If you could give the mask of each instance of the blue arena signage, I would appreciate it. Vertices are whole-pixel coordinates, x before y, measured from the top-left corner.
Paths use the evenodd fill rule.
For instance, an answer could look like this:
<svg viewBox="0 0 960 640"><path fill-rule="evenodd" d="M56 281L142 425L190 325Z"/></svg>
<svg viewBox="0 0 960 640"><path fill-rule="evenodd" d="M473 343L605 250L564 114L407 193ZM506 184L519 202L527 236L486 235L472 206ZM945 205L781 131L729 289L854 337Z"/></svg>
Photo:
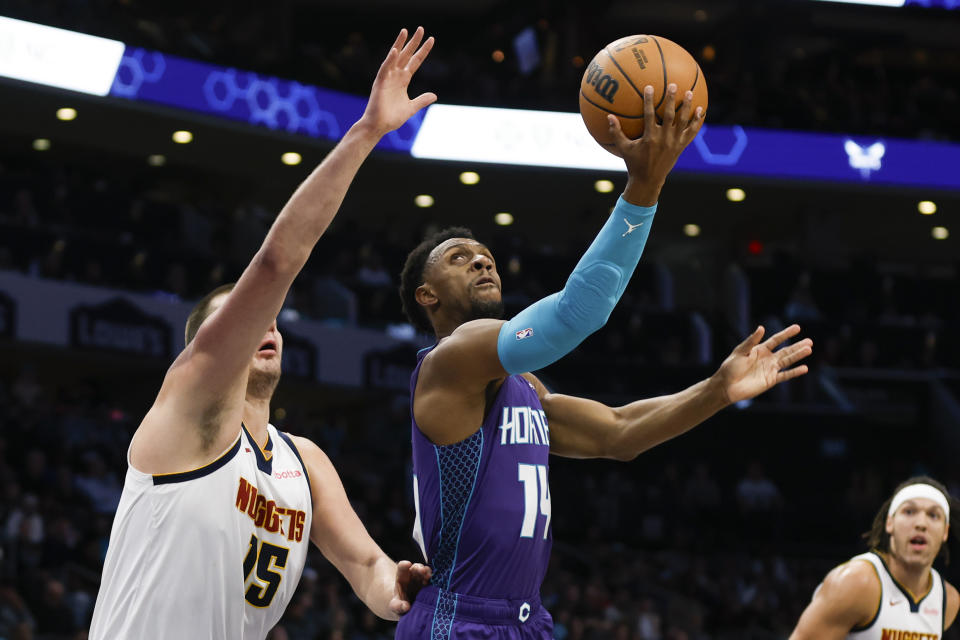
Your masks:
<svg viewBox="0 0 960 640"><path fill-rule="evenodd" d="M98 95L148 102L334 142L361 116L367 99L284 79L210 64L125 45L117 41L0 17L0 36L12 44L0 50L0 76ZM879 137L809 133L707 124L676 165L679 171L775 179L960 190L960 145ZM577 113L567 113L434 104L382 139L379 149L410 154L416 158L612 171L625 170L622 161L599 147L590 137ZM612 96L613 86L599 77L595 81ZM960 0L943 0L940 6L951 6Z"/></svg>

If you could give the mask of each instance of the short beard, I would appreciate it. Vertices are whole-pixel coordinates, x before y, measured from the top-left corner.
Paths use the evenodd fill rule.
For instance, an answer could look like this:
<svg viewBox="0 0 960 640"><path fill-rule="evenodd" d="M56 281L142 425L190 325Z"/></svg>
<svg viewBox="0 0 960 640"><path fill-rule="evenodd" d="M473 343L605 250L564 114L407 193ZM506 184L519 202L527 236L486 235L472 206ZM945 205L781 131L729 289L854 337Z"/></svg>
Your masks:
<svg viewBox="0 0 960 640"><path fill-rule="evenodd" d="M469 321L479 319L501 319L504 314L504 305L502 299L495 300L471 300L471 305L468 311L468 318L464 321Z"/></svg>
<svg viewBox="0 0 960 640"><path fill-rule="evenodd" d="M255 369L250 369L248 376L248 380L246 393L247 397L268 400L272 397L280 378L279 372L266 372Z"/></svg>

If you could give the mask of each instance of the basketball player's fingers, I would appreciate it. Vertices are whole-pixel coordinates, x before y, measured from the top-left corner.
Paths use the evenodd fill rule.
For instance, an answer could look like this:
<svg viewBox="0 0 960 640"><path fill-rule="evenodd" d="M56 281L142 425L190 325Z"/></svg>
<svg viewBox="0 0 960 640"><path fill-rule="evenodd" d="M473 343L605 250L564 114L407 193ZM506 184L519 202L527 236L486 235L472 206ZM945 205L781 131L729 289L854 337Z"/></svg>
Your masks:
<svg viewBox="0 0 960 640"><path fill-rule="evenodd" d="M758 326L756 330L741 343L735 350L737 352L748 354L755 346L759 344L764 334L765 330L763 326Z"/></svg>
<svg viewBox="0 0 960 640"><path fill-rule="evenodd" d="M608 114L607 118L609 131L613 139L614 144L619 148L630 142L630 139L623 133L621 125L618 118L612 114Z"/></svg>
<svg viewBox="0 0 960 640"><path fill-rule="evenodd" d="M415 110L415 112L424 108L437 101L437 95L431 92L427 92L420 95L411 101L411 105Z"/></svg>
<svg viewBox="0 0 960 640"><path fill-rule="evenodd" d="M777 352L779 353L783 352L788 357L800 352L807 352L808 355L811 351L812 353L813 340L809 338L806 338L798 342L790 345L781 349Z"/></svg>
<svg viewBox="0 0 960 640"><path fill-rule="evenodd" d="M690 123L683 131L683 143L686 145L694 139L703 125L705 118L705 113L702 107L697 107L696 111Z"/></svg>
<svg viewBox="0 0 960 640"><path fill-rule="evenodd" d="M808 342L805 341L780 350L778 361L778 368L782 369L790 366L812 354L812 341Z"/></svg>
<svg viewBox="0 0 960 640"><path fill-rule="evenodd" d="M376 78L382 78L387 72L395 63L399 55L399 51L396 47L392 47L381 65Z"/></svg>
<svg viewBox="0 0 960 640"><path fill-rule="evenodd" d="M406 28L402 28L400 31L391 48L400 51L407 37L407 32Z"/></svg>
<svg viewBox="0 0 960 640"><path fill-rule="evenodd" d="M432 574L431 569L427 566L420 563L414 563L411 567L410 571L413 578L424 584L429 580Z"/></svg>
<svg viewBox="0 0 960 640"><path fill-rule="evenodd" d="M644 124L645 131L655 131L657 123L655 114L654 99L654 89L652 85L646 85L643 90L643 102Z"/></svg>
<svg viewBox="0 0 960 640"><path fill-rule="evenodd" d="M686 129L690 124L693 111L692 101L693 95L692 91L687 90L684 95L677 116L676 127L681 130Z"/></svg>
<svg viewBox="0 0 960 640"><path fill-rule="evenodd" d="M672 126L676 116L676 101L677 85L674 83L670 83L667 88L667 93L664 105L664 115L662 121L663 128L668 128Z"/></svg>
<svg viewBox="0 0 960 640"><path fill-rule="evenodd" d="M798 324L793 324L770 337L763 345L772 351L786 340L793 337L799 333L801 329Z"/></svg>
<svg viewBox="0 0 960 640"><path fill-rule="evenodd" d="M433 36L430 36L424 43L412 56L406 66L406 67L412 74L416 72L433 47L435 40Z"/></svg>
<svg viewBox="0 0 960 640"><path fill-rule="evenodd" d="M406 601L396 597L392 598L389 606L392 611L397 614L401 615L409 611L410 607L410 603Z"/></svg>
<svg viewBox="0 0 960 640"><path fill-rule="evenodd" d="M777 384L799 377L808 373L808 369L807 365L802 365L779 372L776 379Z"/></svg>
<svg viewBox="0 0 960 640"><path fill-rule="evenodd" d="M424 36L424 30L422 26L419 26L410 39L401 50L401 54L399 62L401 66L405 66L419 46Z"/></svg>

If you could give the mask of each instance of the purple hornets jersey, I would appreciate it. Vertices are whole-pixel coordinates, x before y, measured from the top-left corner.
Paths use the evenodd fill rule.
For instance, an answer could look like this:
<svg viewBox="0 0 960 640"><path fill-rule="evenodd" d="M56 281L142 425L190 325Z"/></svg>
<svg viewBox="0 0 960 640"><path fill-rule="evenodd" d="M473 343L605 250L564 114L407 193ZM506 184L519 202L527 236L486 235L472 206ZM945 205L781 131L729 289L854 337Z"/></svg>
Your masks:
<svg viewBox="0 0 960 640"><path fill-rule="evenodd" d="M535 387L518 374L506 377L479 429L466 439L453 445L436 446L422 433L412 417L414 492L417 515L413 533L434 573L430 584L456 594L492 599L537 599L552 548L551 505L548 478L549 428ZM419 352L418 363L411 377L411 408L421 364L429 349Z"/></svg>

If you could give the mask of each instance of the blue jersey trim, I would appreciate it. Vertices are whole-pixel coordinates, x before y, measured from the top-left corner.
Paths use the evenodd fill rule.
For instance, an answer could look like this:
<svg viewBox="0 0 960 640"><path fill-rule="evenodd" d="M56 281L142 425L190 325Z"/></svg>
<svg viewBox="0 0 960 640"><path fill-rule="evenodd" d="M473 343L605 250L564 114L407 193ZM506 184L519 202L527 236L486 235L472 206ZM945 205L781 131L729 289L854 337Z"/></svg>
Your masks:
<svg viewBox="0 0 960 640"><path fill-rule="evenodd" d="M456 593L440 590L438 595L431 627L431 640L449 640L452 630L452 625L456 615L457 601L458 598Z"/></svg>
<svg viewBox="0 0 960 640"><path fill-rule="evenodd" d="M480 435L480 444L474 476L473 482L464 509L464 515L460 522L457 535L457 540L454 549L454 555L447 581L448 589L453 574L455 570L457 560L459 553L459 546L464 522L475 490L480 467L482 459L484 440L482 427L479 431Z"/></svg>
<svg viewBox="0 0 960 640"><path fill-rule="evenodd" d="M443 497L444 493L443 486L443 475L439 455L439 447L434 446L434 450L437 463L437 474L440 487L439 496L439 523L440 541L437 546L436 553L434 553L434 560L436 563L436 557L440 551L440 547L442 542L444 522ZM431 577L431 583L434 581Z"/></svg>
<svg viewBox="0 0 960 640"><path fill-rule="evenodd" d="M433 575L430 583L449 591L458 554L464 521L476 487L482 455L483 433L482 427L464 440L454 444L441 446L433 445L437 461L437 471L440 488L439 504L440 518L439 538L436 550L432 553ZM471 484L468 490L466 485L468 480Z"/></svg>

